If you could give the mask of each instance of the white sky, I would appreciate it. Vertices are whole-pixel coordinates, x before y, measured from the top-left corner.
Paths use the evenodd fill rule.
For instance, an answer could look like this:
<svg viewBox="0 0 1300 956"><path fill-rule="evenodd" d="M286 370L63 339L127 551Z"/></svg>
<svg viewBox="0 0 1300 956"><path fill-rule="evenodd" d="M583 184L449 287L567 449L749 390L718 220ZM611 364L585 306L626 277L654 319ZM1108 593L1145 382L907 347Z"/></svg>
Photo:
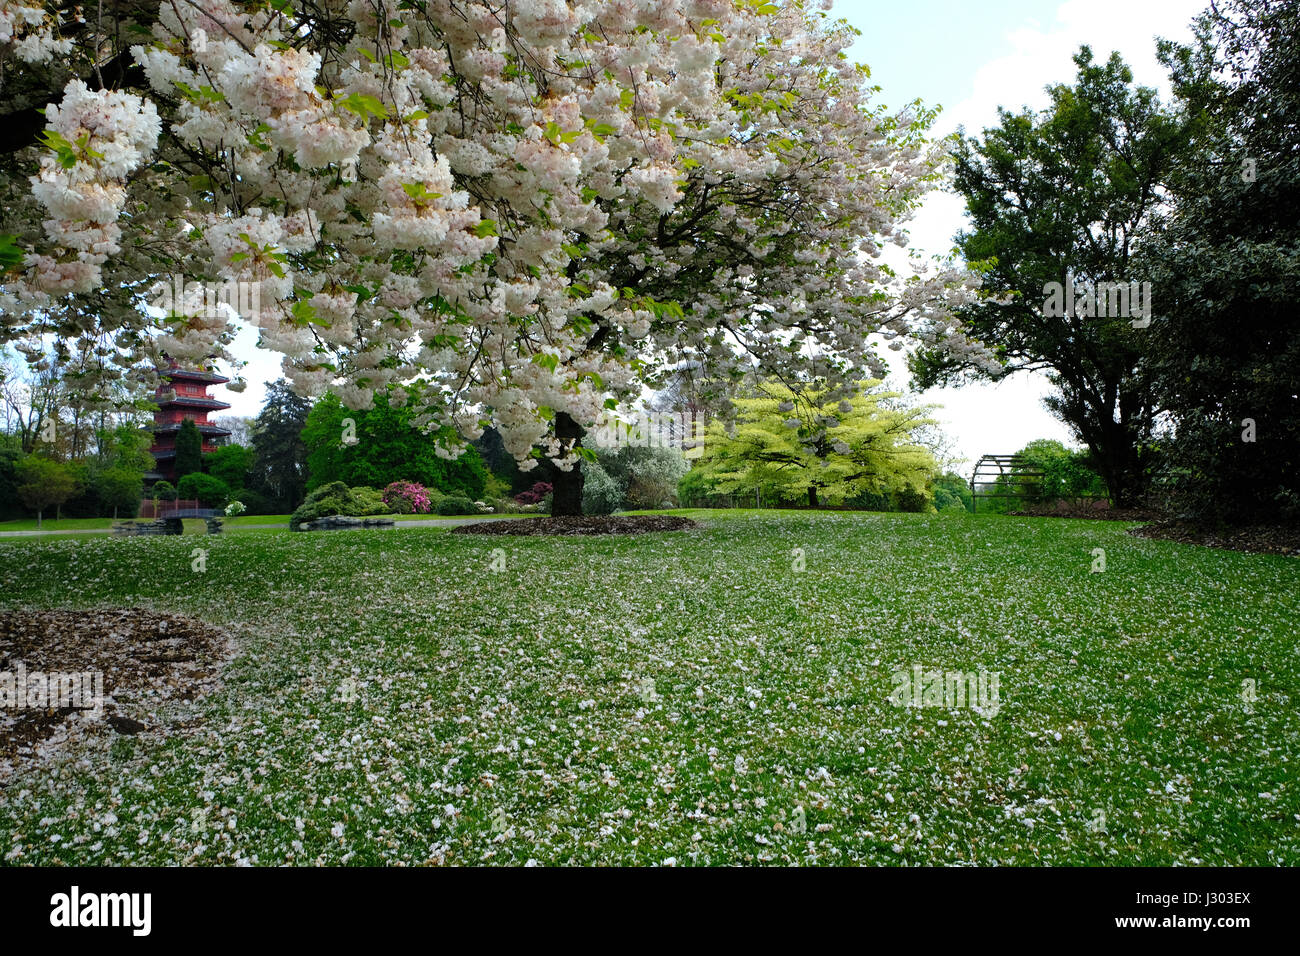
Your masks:
<svg viewBox="0 0 1300 956"><path fill-rule="evenodd" d="M1046 106L1046 85L1074 80L1072 56L1081 44L1089 44L1099 62L1117 49L1133 69L1136 82L1167 90L1164 73L1155 58L1155 36L1187 40L1190 20L1206 5L1205 0L1006 0L982 3L971 0L837 0L831 14L847 19L864 33L850 51L855 60L869 64L882 102L896 108L919 97L927 104L944 107L934 131L942 136L964 125L970 135L996 123L998 107ZM966 473L981 454L1013 452L1035 438L1056 438L1071 444L1069 432L1040 405L1050 388L1041 375L1020 375L1002 383L929 390L920 398L943 406L936 415L960 455L970 460L959 469ZM946 253L964 222L962 201L954 195L933 194L910 225L913 244L928 255ZM224 393L232 415L255 415L264 399L263 382L280 377L279 356L255 348L256 329L245 328L236 339L233 352L250 363L243 372L250 386L242 394ZM905 388L906 374L900 355L885 350L895 369L889 385Z"/></svg>

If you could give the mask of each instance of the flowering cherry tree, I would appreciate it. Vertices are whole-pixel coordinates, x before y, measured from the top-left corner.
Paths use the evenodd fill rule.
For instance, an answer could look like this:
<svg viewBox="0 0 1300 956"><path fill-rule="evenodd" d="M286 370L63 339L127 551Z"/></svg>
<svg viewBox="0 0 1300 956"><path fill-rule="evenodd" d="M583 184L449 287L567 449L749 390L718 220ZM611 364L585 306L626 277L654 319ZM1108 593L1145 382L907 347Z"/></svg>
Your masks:
<svg viewBox="0 0 1300 956"><path fill-rule="evenodd" d="M108 355L104 376L148 365L163 354L190 364L225 358L234 330L229 312L182 299L160 316L145 308L150 287L162 277L256 285L261 346L282 353L285 372L304 395L333 390L352 408L368 408L376 392L388 392L393 402L415 402L418 422L453 456L490 421L525 470L543 453L558 464L554 513L581 511L581 437L685 361L726 382L751 371L789 381L851 382L884 371L873 342L901 348L904 336L978 355L951 315L976 289L973 277L943 265L900 280L880 259L887 243L903 244L905 219L939 175L943 154L924 139L930 114L918 107L893 115L871 105L867 73L844 55L854 31L801 0L312 0L186 0L128 5L115 24L0 0L0 69L48 71L60 53L86 68L50 97L38 142L0 144L27 182L0 250L3 338L29 346L43 335L73 338Z"/></svg>

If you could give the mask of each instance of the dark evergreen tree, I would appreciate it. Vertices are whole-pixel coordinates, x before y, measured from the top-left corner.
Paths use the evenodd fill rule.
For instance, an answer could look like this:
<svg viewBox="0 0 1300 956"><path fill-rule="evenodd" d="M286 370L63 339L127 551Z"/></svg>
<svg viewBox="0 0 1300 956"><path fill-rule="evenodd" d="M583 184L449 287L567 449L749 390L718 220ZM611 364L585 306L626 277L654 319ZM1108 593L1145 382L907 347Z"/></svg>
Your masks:
<svg viewBox="0 0 1300 956"><path fill-rule="evenodd" d="M175 477L179 479L202 470L202 437L197 427L192 419L186 418L181 423L175 442Z"/></svg>
<svg viewBox="0 0 1300 956"><path fill-rule="evenodd" d="M1174 209L1143 254L1160 294L1151 347L1152 379L1174 427L1170 450L1172 486L1181 511L1207 524L1300 523L1300 212L1300 7L1292 0L1226 0L1198 19L1192 45L1161 44L1161 57L1172 70L1175 92L1206 121L1197 152L1181 167L1173 185Z"/></svg>
<svg viewBox="0 0 1300 956"><path fill-rule="evenodd" d="M302 435L311 407L307 400L293 392L289 382L284 379L268 383L266 401L254 423L252 440L254 452L251 487L273 501L278 512L292 512L304 499L307 474L307 450Z"/></svg>

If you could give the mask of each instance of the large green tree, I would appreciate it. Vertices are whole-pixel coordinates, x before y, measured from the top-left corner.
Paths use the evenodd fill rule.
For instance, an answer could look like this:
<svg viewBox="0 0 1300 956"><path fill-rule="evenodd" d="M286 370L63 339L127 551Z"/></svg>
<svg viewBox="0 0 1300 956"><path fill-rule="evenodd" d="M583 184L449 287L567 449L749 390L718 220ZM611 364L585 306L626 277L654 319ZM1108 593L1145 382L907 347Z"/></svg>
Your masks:
<svg viewBox="0 0 1300 956"><path fill-rule="evenodd" d="M1153 89L1133 85L1132 73L1117 54L1098 64L1086 46L1075 56L1077 82L1049 88L1051 106L1040 112L999 110L1000 125L960 141L955 150L955 190L965 198L971 227L957 238L962 255L985 270L985 298L962 312L970 334L995 351L1001 363L993 372L926 349L914 354L911 364L918 387L982 377L997 379L1028 370L1046 370L1056 390L1046 403L1089 449L1117 505L1129 504L1143 493L1158 415L1144 362L1149 316L1136 314L1100 317L1083 308L1055 316L1048 302L1051 284L1077 286L1083 292L1150 279L1134 263L1135 247L1157 211L1172 170L1190 143L1196 123L1162 104Z"/></svg>
<svg viewBox="0 0 1300 956"><path fill-rule="evenodd" d="M134 518L143 494L143 478L141 472L119 467L113 467L98 472L94 479L94 489L101 508L112 511L112 518L117 519L119 512Z"/></svg>
<svg viewBox="0 0 1300 956"><path fill-rule="evenodd" d="M414 427L415 412L408 406L394 406L386 396L377 396L372 409L351 411L334 394L327 394L313 406L302 435L308 454L308 491L333 482L379 488L400 480L414 481L450 495L479 499L483 494L488 472L475 447L471 446L455 461L438 456L438 442Z"/></svg>
<svg viewBox="0 0 1300 956"><path fill-rule="evenodd" d="M38 528L42 527L43 511L50 507L59 507L78 491L79 483L71 467L67 464L36 455L30 455L16 465L15 474L16 491L20 500L29 508L37 513Z"/></svg>
<svg viewBox="0 0 1300 956"><path fill-rule="evenodd" d="M1300 7L1291 0L1226 0L1198 19L1192 45L1162 44L1161 57L1171 69L1176 93L1208 120L1196 154L1180 168L1173 184L1174 208L1144 252L1145 263L1161 292L1151 338L1151 376L1175 429L1170 446L1172 484L1181 510L1207 523L1300 522L1300 327L1296 304L1300 299Z"/></svg>
<svg viewBox="0 0 1300 956"><path fill-rule="evenodd" d="M703 456L695 467L718 493L755 492L787 501L805 496L810 507L817 507L824 501L836 503L861 494L911 491L924 494L937 465L931 452L917 441L917 431L933 422L926 407L908 407L897 403L898 394L871 390L876 383L865 383L850 399L828 400L828 391L815 385L793 389L777 383L760 384L752 396L735 400L736 412L734 424L716 420L706 430Z"/></svg>
<svg viewBox="0 0 1300 956"><path fill-rule="evenodd" d="M252 448L236 444L230 444L218 448L204 456L204 468L207 473L220 480L232 491L237 491L246 487L254 466L254 452Z"/></svg>
<svg viewBox="0 0 1300 956"><path fill-rule="evenodd" d="M99 431L98 442L102 464L108 468L117 468L142 474L153 469L155 462L149 450L152 443L152 435L150 431L132 422L125 422L112 428Z"/></svg>

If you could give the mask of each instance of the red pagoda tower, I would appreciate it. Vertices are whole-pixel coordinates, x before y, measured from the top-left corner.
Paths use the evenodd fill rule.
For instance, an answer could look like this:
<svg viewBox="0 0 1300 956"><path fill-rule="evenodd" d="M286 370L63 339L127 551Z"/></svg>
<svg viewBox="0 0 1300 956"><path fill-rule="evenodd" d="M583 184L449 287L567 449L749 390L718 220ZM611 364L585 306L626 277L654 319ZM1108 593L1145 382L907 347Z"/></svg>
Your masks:
<svg viewBox="0 0 1300 956"><path fill-rule="evenodd" d="M210 372L183 369L174 363L160 373L163 379L155 395L155 401L159 406L153 427L154 442L150 450L155 460L155 470L145 477L151 481L165 480L175 483L175 443L182 421L188 418L194 421L202 437L202 453L212 453L232 432L208 422L209 413L226 409L232 406L208 396L208 388L230 380Z"/></svg>

